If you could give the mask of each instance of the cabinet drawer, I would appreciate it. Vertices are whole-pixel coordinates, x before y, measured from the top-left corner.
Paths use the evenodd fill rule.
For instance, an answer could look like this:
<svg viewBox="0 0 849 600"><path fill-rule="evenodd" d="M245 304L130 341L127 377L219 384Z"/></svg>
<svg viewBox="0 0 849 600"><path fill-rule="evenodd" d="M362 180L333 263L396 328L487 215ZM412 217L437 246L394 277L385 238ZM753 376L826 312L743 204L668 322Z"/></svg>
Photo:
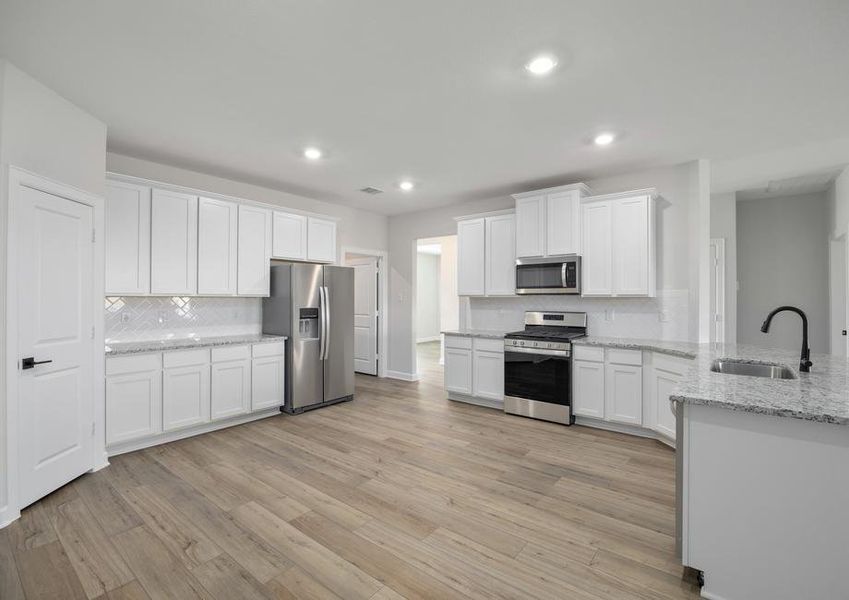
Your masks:
<svg viewBox="0 0 849 600"><path fill-rule="evenodd" d="M463 336L447 335L445 337L445 347L448 348L464 349L469 350L472 348L472 338Z"/></svg>
<svg viewBox="0 0 849 600"><path fill-rule="evenodd" d="M475 350L504 353L504 343L502 339L476 338L474 340L474 346Z"/></svg>
<svg viewBox="0 0 849 600"><path fill-rule="evenodd" d="M613 348L609 348L607 354L608 362L612 364L617 364L638 366L642 366L642 351L638 350L630 350Z"/></svg>
<svg viewBox="0 0 849 600"><path fill-rule="evenodd" d="M581 360L595 362L604 362L604 347L594 347L578 345L573 345L573 358L576 360Z"/></svg>
<svg viewBox="0 0 849 600"><path fill-rule="evenodd" d="M240 346L228 346L213 348L211 350L211 359L213 363L228 361L247 359L251 357L250 345L242 345Z"/></svg>
<svg viewBox="0 0 849 600"><path fill-rule="evenodd" d="M279 342L256 344L252 346L252 356L255 358L284 355L284 341Z"/></svg>
<svg viewBox="0 0 849 600"><path fill-rule="evenodd" d="M210 354L209 349L194 349L196 350L176 351L166 352L163 356L163 361L165 369L193 366L208 364L210 359Z"/></svg>
<svg viewBox="0 0 849 600"><path fill-rule="evenodd" d="M144 354L113 357L108 357L106 361L106 376L161 370L162 361L162 357L161 353L153 353L149 354Z"/></svg>

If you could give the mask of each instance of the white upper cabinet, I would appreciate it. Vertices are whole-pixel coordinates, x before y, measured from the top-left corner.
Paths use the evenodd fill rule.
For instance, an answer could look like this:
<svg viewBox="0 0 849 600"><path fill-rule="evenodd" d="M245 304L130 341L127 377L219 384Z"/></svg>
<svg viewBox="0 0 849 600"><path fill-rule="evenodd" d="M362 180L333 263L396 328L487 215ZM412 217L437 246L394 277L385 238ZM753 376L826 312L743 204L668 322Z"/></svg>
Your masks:
<svg viewBox="0 0 849 600"><path fill-rule="evenodd" d="M545 202L547 197L543 194L516 199L516 256L521 258L528 257L542 257L545 253L545 238L543 234L545 230Z"/></svg>
<svg viewBox="0 0 849 600"><path fill-rule="evenodd" d="M485 293L490 296L515 294L515 214L505 214L485 218Z"/></svg>
<svg viewBox="0 0 849 600"><path fill-rule="evenodd" d="M266 296L269 294L270 276L270 261L272 246L272 216L270 210L260 207L249 205L239 205L238 235L238 295Z"/></svg>
<svg viewBox="0 0 849 600"><path fill-rule="evenodd" d="M152 193L151 214L151 293L173 295L193 295L197 293L197 266L198 200L197 196L176 192L154 189Z"/></svg>
<svg viewBox="0 0 849 600"><path fill-rule="evenodd" d="M336 260L336 222L331 220L323 219L312 217L308 217L307 256L308 261L334 263Z"/></svg>
<svg viewBox="0 0 849 600"><path fill-rule="evenodd" d="M236 295L237 289L238 205L227 201L205 198L200 198L198 208L198 295Z"/></svg>
<svg viewBox="0 0 849 600"><path fill-rule="evenodd" d="M461 296L480 296L485 295L486 249L486 220L481 218L458 221L457 261L457 293Z"/></svg>
<svg viewBox="0 0 849 600"><path fill-rule="evenodd" d="M583 200L581 208L583 225L582 278L582 296L656 296L655 225L655 191L651 189L624 193L590 197Z"/></svg>
<svg viewBox="0 0 849 600"><path fill-rule="evenodd" d="M150 293L150 243L151 211L151 187L109 180L106 187L105 276L105 290L107 295L141 295Z"/></svg>
<svg viewBox="0 0 849 600"><path fill-rule="evenodd" d="M581 253L581 233L580 202L582 194L578 189L568 191L548 194L546 200L546 255L554 255L577 254Z"/></svg>
<svg viewBox="0 0 849 600"><path fill-rule="evenodd" d="M272 257L278 259L305 260L307 255L307 216L292 214L274 210L273 217L273 234Z"/></svg>
<svg viewBox="0 0 849 600"><path fill-rule="evenodd" d="M575 184L517 194L513 196L516 202L516 258L541 257L581 253L581 230L580 207L581 199L591 191L585 184Z"/></svg>

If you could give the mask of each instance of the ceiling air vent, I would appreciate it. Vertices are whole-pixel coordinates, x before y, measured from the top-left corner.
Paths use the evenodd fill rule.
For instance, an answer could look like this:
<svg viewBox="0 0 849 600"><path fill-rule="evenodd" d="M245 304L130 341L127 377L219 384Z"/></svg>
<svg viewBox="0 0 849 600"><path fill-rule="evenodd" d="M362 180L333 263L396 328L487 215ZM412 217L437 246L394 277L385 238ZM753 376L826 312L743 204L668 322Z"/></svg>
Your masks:
<svg viewBox="0 0 849 600"><path fill-rule="evenodd" d="M360 189L361 192L372 195L383 193L383 190L373 187L369 186Z"/></svg>

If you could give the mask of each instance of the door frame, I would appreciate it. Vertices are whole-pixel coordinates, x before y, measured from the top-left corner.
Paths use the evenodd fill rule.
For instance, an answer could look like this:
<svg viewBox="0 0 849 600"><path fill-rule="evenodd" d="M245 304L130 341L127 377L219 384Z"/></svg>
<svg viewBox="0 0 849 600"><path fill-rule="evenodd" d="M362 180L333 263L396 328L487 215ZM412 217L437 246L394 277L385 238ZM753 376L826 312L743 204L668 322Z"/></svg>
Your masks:
<svg viewBox="0 0 849 600"><path fill-rule="evenodd" d="M92 341L93 415L94 431L90 471L96 471L109 465L105 444L105 385L104 312L103 308L105 267L104 256L104 198L91 193L11 165L8 168L8 208L6 226L7 241L6 280L5 350L6 388L6 471L7 475L6 504L0 507L0 528L20 517L18 487L19 483L18 392L18 333L17 326L19 313L17 276L18 272L17 256L19 215L22 188L30 188L91 207L94 231L92 280L94 337Z"/></svg>
<svg viewBox="0 0 849 600"><path fill-rule="evenodd" d="M711 275L716 283L715 290L711 290L716 297L716 314L721 315L721 338L711 339L710 342L724 343L726 339L727 316L726 295L726 265L725 238L711 238L708 245L716 247L717 262L711 266ZM712 315L711 322L712 331L717 332L716 319Z"/></svg>
<svg viewBox="0 0 849 600"><path fill-rule="evenodd" d="M389 318L388 297L389 251L373 249L368 249L351 246L340 246L340 264L345 267L348 253L374 257L378 260L378 339L379 346L376 356L378 366L377 377L386 378L387 366L388 322Z"/></svg>

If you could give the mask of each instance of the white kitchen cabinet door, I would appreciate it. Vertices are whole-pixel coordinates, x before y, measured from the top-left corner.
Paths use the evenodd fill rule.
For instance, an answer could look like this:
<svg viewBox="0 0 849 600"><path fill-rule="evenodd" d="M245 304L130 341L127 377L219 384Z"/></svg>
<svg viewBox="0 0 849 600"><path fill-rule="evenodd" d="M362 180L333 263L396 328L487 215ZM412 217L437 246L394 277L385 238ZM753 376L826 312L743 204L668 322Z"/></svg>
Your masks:
<svg viewBox="0 0 849 600"><path fill-rule="evenodd" d="M504 353L477 349L473 351L473 396L499 401L503 401L504 393Z"/></svg>
<svg viewBox="0 0 849 600"><path fill-rule="evenodd" d="M165 295L193 295L197 293L197 267L198 197L192 195L162 190L154 189L152 193L151 220L151 293Z"/></svg>
<svg viewBox="0 0 849 600"><path fill-rule="evenodd" d="M302 215L292 214L274 210L273 217L273 232L272 259L306 260L307 256L307 240L308 236L307 217Z"/></svg>
<svg viewBox="0 0 849 600"><path fill-rule="evenodd" d="M307 260L318 262L336 263L336 237L337 229L336 222L329 220L312 217L308 217L307 254Z"/></svg>
<svg viewBox="0 0 849 600"><path fill-rule="evenodd" d="M582 243L582 295L587 296L595 295L606 296L612 294L611 241L611 203L606 201L583 204L581 208L583 224Z"/></svg>
<svg viewBox="0 0 849 600"><path fill-rule="evenodd" d="M605 363L576 360L573 360L572 367L573 389L572 406L574 415L591 417L601 419L605 417L604 407L605 403Z"/></svg>
<svg viewBox="0 0 849 600"><path fill-rule="evenodd" d="M642 425L642 367L630 365L607 364L605 368L605 420L635 425Z"/></svg>
<svg viewBox="0 0 849 600"><path fill-rule="evenodd" d="M472 371L473 367L472 354L472 350L445 347L444 381L446 391L459 393L468 395L472 395Z"/></svg>
<svg viewBox="0 0 849 600"><path fill-rule="evenodd" d="M515 246L515 215L511 214L486 217L485 222L485 295L499 296L515 295L515 272L516 267Z"/></svg>
<svg viewBox="0 0 849 600"><path fill-rule="evenodd" d="M457 293L461 296L485 296L486 248L485 239L486 223L484 218L458 221L457 229L458 233L457 248L458 257L457 270Z"/></svg>
<svg viewBox="0 0 849 600"><path fill-rule="evenodd" d="M198 207L198 295L235 295L237 291L238 222L238 205L232 202L200 197Z"/></svg>
<svg viewBox="0 0 849 600"><path fill-rule="evenodd" d="M105 229L105 291L107 295L145 295L150 293L151 191L150 187L115 181L107 181L106 190Z"/></svg>
<svg viewBox="0 0 849 600"><path fill-rule="evenodd" d="M154 435L162 432L162 371L158 369L111 376L106 378L106 445L112 445Z"/></svg>
<svg viewBox="0 0 849 600"><path fill-rule="evenodd" d="M252 402L251 407L253 411L280 406L284 404L285 390L284 384L285 378L284 355L254 358L252 364Z"/></svg>
<svg viewBox="0 0 849 600"><path fill-rule="evenodd" d="M249 412L251 405L251 359L246 359L213 363L211 367L211 419L216 420L235 416Z"/></svg>
<svg viewBox="0 0 849 600"><path fill-rule="evenodd" d="M171 431L208 422L210 421L210 368L209 364L164 369L163 375L163 427L165 431Z"/></svg>
<svg viewBox="0 0 849 600"><path fill-rule="evenodd" d="M680 381L680 375L658 369L653 369L652 400L651 405L653 412L654 429L660 433L672 439L676 438L676 417L670 402L670 397L675 387Z"/></svg>
<svg viewBox="0 0 849 600"><path fill-rule="evenodd" d="M545 237L546 245L546 254L550 255L581 254L581 229L580 206L580 194L577 190L550 194L546 198L546 210L545 221L546 233Z"/></svg>
<svg viewBox="0 0 849 600"><path fill-rule="evenodd" d="M248 205L239 205L238 237L238 294L248 296L268 296L270 280L270 261L272 246L272 224L271 211L264 208Z"/></svg>
<svg viewBox="0 0 849 600"><path fill-rule="evenodd" d="M650 294L649 267L649 197L644 195L632 198L619 199L612 202L612 292L617 295L645 296Z"/></svg>
<svg viewBox="0 0 849 600"><path fill-rule="evenodd" d="M545 253L545 209L546 195L541 195L517 199L515 216L516 222L516 257L520 258L533 257L542 257Z"/></svg>

